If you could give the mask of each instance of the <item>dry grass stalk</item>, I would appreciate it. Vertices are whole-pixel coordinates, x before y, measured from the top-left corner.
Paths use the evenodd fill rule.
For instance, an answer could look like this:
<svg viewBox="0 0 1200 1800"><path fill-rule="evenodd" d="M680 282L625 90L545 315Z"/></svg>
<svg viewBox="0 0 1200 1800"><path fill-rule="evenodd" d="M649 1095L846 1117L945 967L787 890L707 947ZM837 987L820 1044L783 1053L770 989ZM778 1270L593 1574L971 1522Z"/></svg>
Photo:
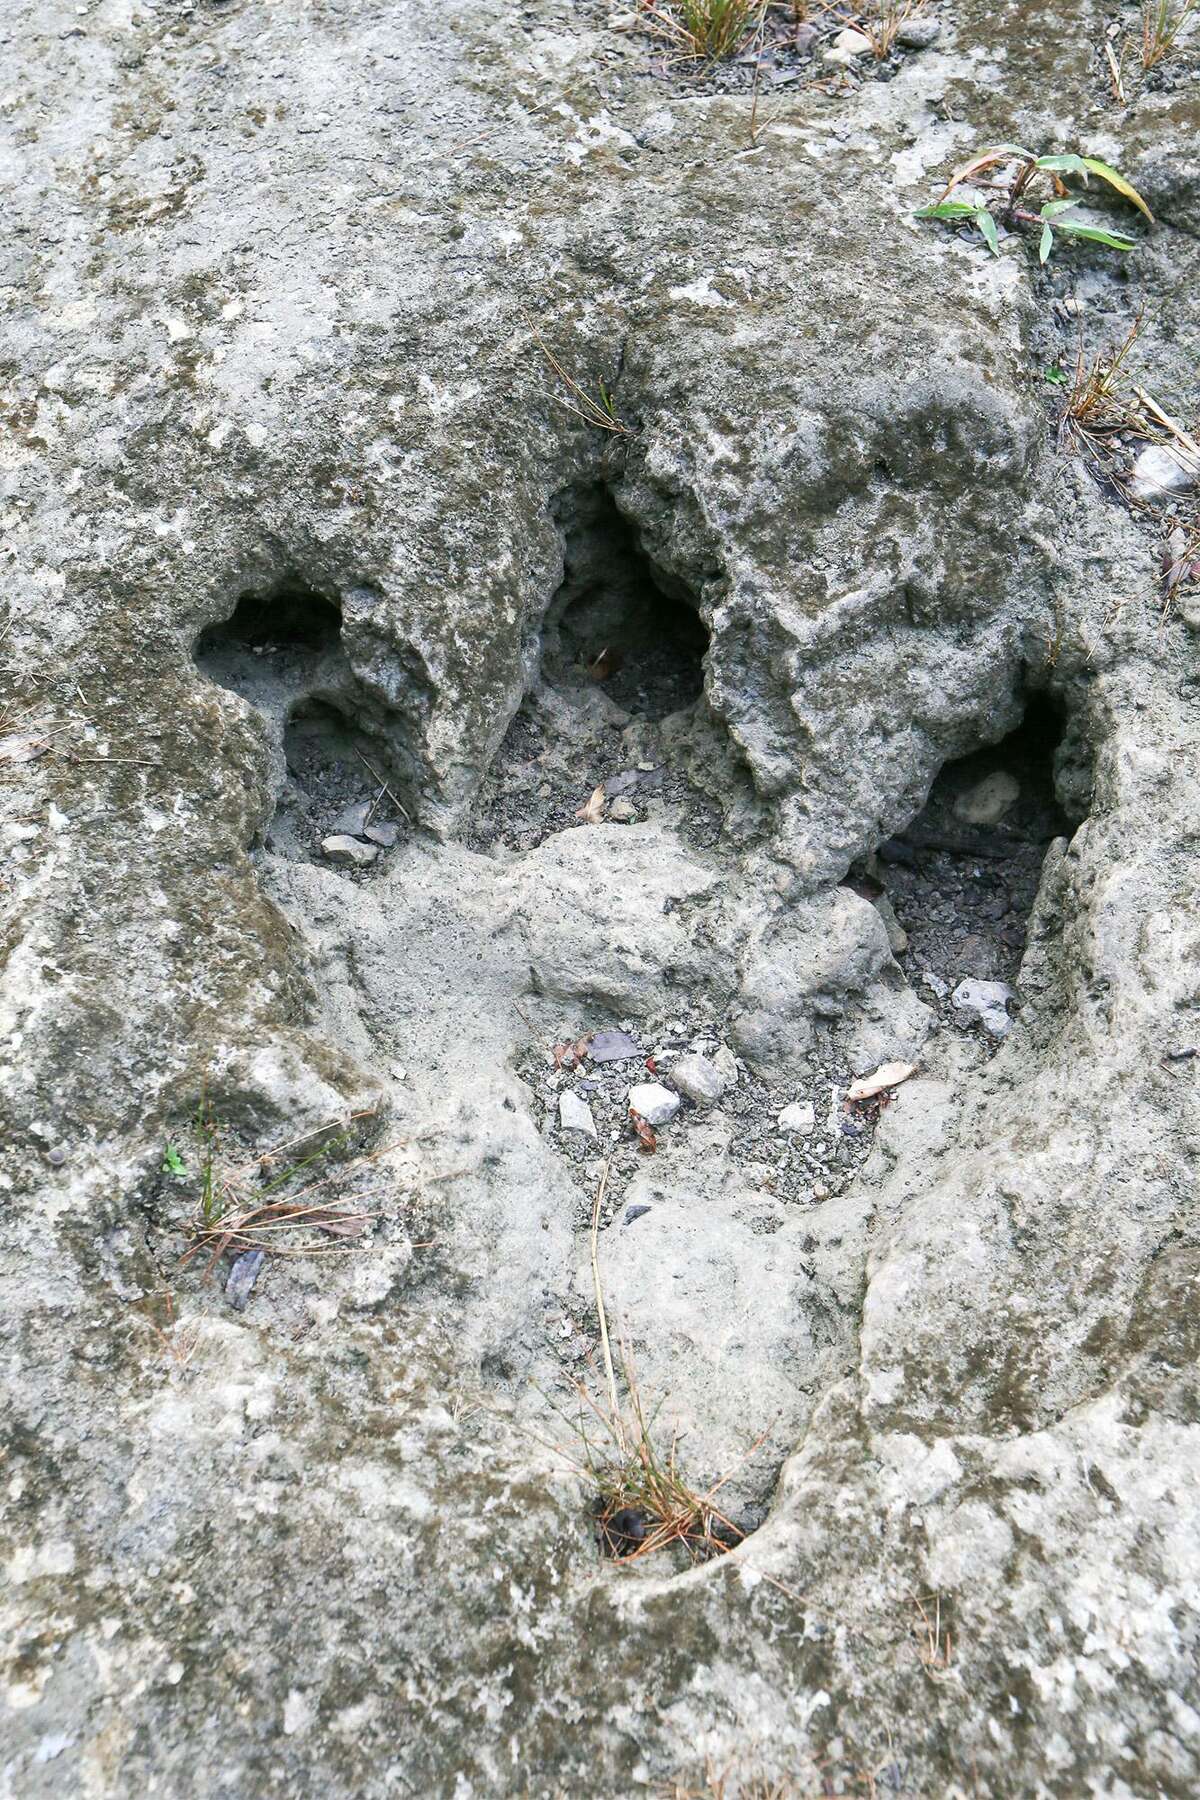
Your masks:
<svg viewBox="0 0 1200 1800"><path fill-rule="evenodd" d="M873 54L879 61L891 54L900 31L905 23L924 12L928 0L870 0L853 24L870 42Z"/></svg>
<svg viewBox="0 0 1200 1800"><path fill-rule="evenodd" d="M572 397L569 401L560 395L555 397L560 404L588 425L617 435L632 436L634 432L616 416L614 399L601 380L597 383L599 399L595 399L568 374L535 327L530 323L529 327L550 369Z"/></svg>
<svg viewBox="0 0 1200 1800"><path fill-rule="evenodd" d="M367 817L368 821L376 810L382 798L386 795L404 818L411 825L411 817L407 810L381 775L361 752L356 750L358 756L375 780L380 784L379 791L369 810Z"/></svg>
<svg viewBox="0 0 1200 1800"><path fill-rule="evenodd" d="M655 35L666 41L687 59L712 61L733 55L740 49L752 30L760 26L766 11L766 0L661 0L641 0L640 12L643 23Z"/></svg>
<svg viewBox="0 0 1200 1800"><path fill-rule="evenodd" d="M1111 39L1105 41L1105 53L1109 68L1114 95L1119 105L1124 106L1128 103L1124 88L1121 64L1114 50Z"/></svg>
<svg viewBox="0 0 1200 1800"><path fill-rule="evenodd" d="M1148 72L1172 54L1182 30L1196 13L1200 0L1143 0L1141 12L1141 57L1143 69Z"/></svg>
<svg viewBox="0 0 1200 1800"><path fill-rule="evenodd" d="M1174 438L1184 453L1179 459L1189 465L1195 472L1200 473L1200 443L1173 420L1141 386L1132 383L1132 391L1153 419Z"/></svg>
<svg viewBox="0 0 1200 1800"><path fill-rule="evenodd" d="M296 1188L291 1185L309 1169L347 1141L349 1125L374 1115L370 1108L324 1123L303 1134L233 1165L223 1162L219 1130L203 1095L193 1124L200 1155L197 1213L186 1229L191 1241L180 1261L183 1266L200 1254L207 1254L206 1279L223 1255L258 1249L274 1255L308 1255L349 1250L365 1232L373 1215L361 1203L377 1195L356 1193L351 1204L344 1203L337 1191L327 1191L397 1147L402 1140L358 1157ZM298 1158L289 1154L319 1139L315 1148Z"/></svg>
<svg viewBox="0 0 1200 1800"><path fill-rule="evenodd" d="M923 1597L914 1594L913 1599L920 1622L913 1625L917 1636L918 1656L927 1675L936 1683L959 1680L959 1673L954 1661L954 1644L949 1626L943 1624L941 1595L936 1593Z"/></svg>
<svg viewBox="0 0 1200 1800"><path fill-rule="evenodd" d="M602 1546L615 1561L628 1563L679 1544L695 1563L726 1552L740 1543L744 1532L720 1510L715 1500L740 1463L702 1492L696 1492L679 1469L677 1435L664 1455L655 1444L652 1419L646 1416L627 1344L622 1346L621 1362L628 1403L621 1407L599 1267L598 1246L599 1221L608 1183L609 1162L602 1167L592 1210L591 1257L596 1307L604 1366L605 1402L599 1405L581 1382L574 1384L582 1407L577 1419L564 1414L582 1449L577 1455L552 1445L592 1487ZM767 1436L763 1432L741 1461L753 1455Z"/></svg>
<svg viewBox="0 0 1200 1800"><path fill-rule="evenodd" d="M1103 437L1108 433L1138 425L1137 416L1120 390L1120 382L1125 362L1141 330L1143 319L1140 312L1122 343L1112 352L1098 352L1089 363L1085 355L1082 333L1079 340L1073 382L1067 397L1060 427L1060 440L1069 433L1084 447L1099 455L1103 448Z"/></svg>
<svg viewBox="0 0 1200 1800"><path fill-rule="evenodd" d="M646 1416L627 1347L622 1354L623 1375L629 1396L629 1416L598 1407L580 1385L579 1395L601 1426L601 1438L593 1439L582 1421L576 1428L584 1449L584 1464L596 1490L595 1512L603 1546L615 1561L629 1564L675 1544L683 1548L694 1563L727 1553L741 1541L744 1532L716 1506L716 1496L735 1471L731 1470L699 1494L686 1479L678 1465L678 1439L674 1436L665 1456L655 1447L653 1421ZM763 1441L761 1436L747 1454L751 1456Z"/></svg>
<svg viewBox="0 0 1200 1800"><path fill-rule="evenodd" d="M198 1347L200 1334L198 1325L182 1330L179 1322L175 1319L173 1296L168 1292L165 1296L165 1326L154 1320L149 1320L150 1327L156 1338L165 1357L180 1373L190 1363Z"/></svg>
<svg viewBox="0 0 1200 1800"><path fill-rule="evenodd" d="M799 1800L800 1790L790 1778L776 1778L761 1772L739 1772L733 1762L720 1768L712 1757L706 1757L703 1786L674 1782L666 1792L665 1800Z"/></svg>
<svg viewBox="0 0 1200 1800"><path fill-rule="evenodd" d="M595 1297L611 1414L616 1422L618 1443L621 1450L625 1451L623 1428L599 1270L598 1253L598 1236L600 1215L608 1184L611 1159L605 1159L594 1200L590 1237L590 1248Z"/></svg>

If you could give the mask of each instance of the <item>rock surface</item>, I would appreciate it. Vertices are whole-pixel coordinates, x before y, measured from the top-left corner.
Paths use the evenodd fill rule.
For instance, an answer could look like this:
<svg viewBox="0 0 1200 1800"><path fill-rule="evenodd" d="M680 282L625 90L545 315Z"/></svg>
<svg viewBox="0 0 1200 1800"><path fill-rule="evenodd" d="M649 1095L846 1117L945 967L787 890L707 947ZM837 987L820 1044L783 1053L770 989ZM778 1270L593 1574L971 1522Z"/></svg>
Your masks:
<svg viewBox="0 0 1200 1800"><path fill-rule="evenodd" d="M1138 380L1195 421L1200 187L1193 52L1116 107L1095 68L1104 8L960 0L927 53L784 80L769 109L667 66L660 47L578 5L202 0L192 6L15 0L6 17L5 417L0 759L7 788L1 1031L4 1783L17 1795L645 1795L774 1781L799 1792L1151 1796L1196 1792L1200 1450L1195 1233L1197 888L1193 599L1163 601L1158 512L1126 512L1058 435L1061 394L1040 372L1122 339L1144 305ZM574 1420L581 1384L604 1406L589 1230L603 1178L597 1249L617 1350L697 1490L722 1492L739 1547L690 1569L683 1550L616 1565L602 1557ZM1123 265L1099 246L1069 246L1039 273L1035 244L1014 234L997 257L911 217L980 143L1090 148L1135 178L1158 215ZM1042 700L1053 723L1041 760L1062 812L1027 826L1044 862L1031 915L984 940L1004 845L926 808L940 773L1003 742ZM728 1042L744 1063L718 1108L684 1108L646 1156L585 1054L558 1068L552 1051L619 1028L640 1060ZM323 1216L234 1311L196 1222L211 1171L242 1195L344 1191L366 1222ZM362 883L321 856L322 837L385 786L414 824ZM1003 950L1023 1009L1003 1043L960 1028L950 997ZM883 1061L921 1069L861 1120L830 1100ZM627 774L637 819L610 831L577 822L589 795ZM568 1079L604 1137L553 1128ZM859 891L890 874L905 948ZM787 1102L814 1108L810 1137L775 1130ZM572 411L579 391L612 399L603 429Z"/></svg>

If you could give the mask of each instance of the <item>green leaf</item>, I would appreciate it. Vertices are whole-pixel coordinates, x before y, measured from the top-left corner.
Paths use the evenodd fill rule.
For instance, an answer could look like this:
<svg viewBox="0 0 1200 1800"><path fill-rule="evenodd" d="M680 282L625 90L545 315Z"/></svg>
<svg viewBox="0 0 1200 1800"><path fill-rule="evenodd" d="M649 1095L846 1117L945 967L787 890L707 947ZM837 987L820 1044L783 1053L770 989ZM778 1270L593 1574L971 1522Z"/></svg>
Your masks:
<svg viewBox="0 0 1200 1800"><path fill-rule="evenodd" d="M1112 167L1098 158L1085 157L1081 158L1087 169L1099 176L1124 197L1129 200L1153 223L1153 215L1143 198L1133 186Z"/></svg>
<svg viewBox="0 0 1200 1800"><path fill-rule="evenodd" d="M1078 202L1072 198L1049 201L1041 207L1039 216L1044 220L1054 219L1063 212L1076 206Z"/></svg>
<svg viewBox="0 0 1200 1800"><path fill-rule="evenodd" d="M974 217L978 209L975 205L962 202L948 201L941 201L918 210L913 216L919 219L958 219Z"/></svg>
<svg viewBox="0 0 1200 1800"><path fill-rule="evenodd" d="M995 257L1000 255L997 229L995 221L990 212L985 208L979 208L975 214L975 221L984 238Z"/></svg>
<svg viewBox="0 0 1200 1800"><path fill-rule="evenodd" d="M1050 225L1046 222L1043 226L1039 247L1039 262L1045 264L1051 252L1054 239L1054 235Z"/></svg>
<svg viewBox="0 0 1200 1800"><path fill-rule="evenodd" d="M1045 368L1043 372L1043 377L1046 382L1057 385L1065 384L1067 380L1066 372L1060 367L1056 365Z"/></svg>
<svg viewBox="0 0 1200 1800"><path fill-rule="evenodd" d="M1057 221L1057 230L1092 242L1096 242L1124 252L1129 251L1135 247L1135 241L1129 238L1072 220L1062 219Z"/></svg>
<svg viewBox="0 0 1200 1800"><path fill-rule="evenodd" d="M1082 174L1086 180L1088 165L1086 159L1076 153L1061 153L1036 158L1036 166L1040 169L1061 172L1071 172Z"/></svg>
<svg viewBox="0 0 1200 1800"><path fill-rule="evenodd" d="M162 1171L176 1177L180 1177L186 1174L186 1163L179 1151L174 1145L168 1143L165 1147Z"/></svg>

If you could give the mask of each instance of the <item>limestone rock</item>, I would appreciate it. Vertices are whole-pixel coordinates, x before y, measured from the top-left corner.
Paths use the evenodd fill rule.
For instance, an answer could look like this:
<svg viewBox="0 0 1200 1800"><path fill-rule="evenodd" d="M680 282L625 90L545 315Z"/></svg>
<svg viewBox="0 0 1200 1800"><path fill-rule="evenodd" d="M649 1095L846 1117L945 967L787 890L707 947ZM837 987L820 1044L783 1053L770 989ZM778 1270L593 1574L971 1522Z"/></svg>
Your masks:
<svg viewBox="0 0 1200 1800"><path fill-rule="evenodd" d="M977 1019L992 1036L1005 1037L1011 1028L1012 1021L1007 1009L1009 1002L1017 997L1008 983L969 979L959 983L951 997L954 1006Z"/></svg>
<svg viewBox="0 0 1200 1800"><path fill-rule="evenodd" d="M3 705L5 966L0 971L0 1319L8 1603L4 1783L16 1794L621 1795L729 1784L940 1795L1200 1792L1195 1730L1196 1250L1186 1219L1196 1128L1188 1049L1200 942L1193 764L1195 643L1164 610L1157 541L1053 441L1060 394L1032 377L1065 335L1023 254L981 258L911 214L986 133L1048 147L1094 126L1169 229L1143 230L1127 269L1100 245L1070 252L1099 350L1145 296L1137 378L1168 404L1187 400L1200 302L1200 163L1185 65L1127 109L1095 113L1095 33L1069 5L955 8L956 57L892 63L895 80L794 85L747 157L748 103L680 88L649 43L564 0L506 8L433 4L17 4L6 34L5 126L21 158L6 195ZM1000 1056L916 1002L873 907L835 891L854 864L915 819L940 768L1001 741L1043 687L1066 719L1056 775L1077 816L1070 848L1048 848L1021 963L1022 1022ZM610 1018L649 1046L667 1021L729 1037L751 1075L639 1157L624 1115L626 1069L599 1070L594 1120L614 1154L597 1249L613 1330L690 1481L762 1533L729 1566L604 1565L554 1406L599 1372L588 1226L595 1190L541 1083L548 1046ZM269 1260L244 1316L179 1248L196 1196L160 1173L165 1142L188 1141L202 1099L245 1181L312 1133L354 1137L320 1165L369 1193L370 1241ZM805 1208L767 1185L813 1144L780 1140L759 1083L782 1097L921 1051L860 1163L823 1162ZM312 855L348 794L371 791L364 755L414 819L403 850L359 882ZM579 829L570 816L598 781L634 767L659 798L636 829ZM939 1595L954 1672L923 1667L914 1595ZM511 764L519 845L487 841L485 813ZM612 395L615 432L584 424L544 352L588 395Z"/></svg>
<svg viewBox="0 0 1200 1800"><path fill-rule="evenodd" d="M561 1130L578 1132L594 1139L598 1136L591 1108L585 1100L573 1091L568 1089L563 1091L559 1098L559 1122Z"/></svg>
<svg viewBox="0 0 1200 1800"><path fill-rule="evenodd" d="M841 30L834 39L832 45L823 52L823 61L852 67L858 58L872 54L872 42L864 33L850 27Z"/></svg>
<svg viewBox="0 0 1200 1800"><path fill-rule="evenodd" d="M816 1118L814 1106L809 1102L796 1102L785 1108L779 1115L778 1126L781 1131L802 1136L811 1135L815 1129Z"/></svg>
<svg viewBox="0 0 1200 1800"><path fill-rule="evenodd" d="M322 853L328 860L358 867L367 867L376 861L379 855L379 848L348 835L336 834L324 838L321 845Z"/></svg>
<svg viewBox="0 0 1200 1800"><path fill-rule="evenodd" d="M1140 452L1133 464L1129 482L1130 493L1140 501L1157 501L1188 492L1195 487L1200 476L1200 464L1164 445L1148 445Z"/></svg>
<svg viewBox="0 0 1200 1800"><path fill-rule="evenodd" d="M680 1096L659 1083L653 1082L634 1084L628 1091L628 1106L650 1125L656 1127L665 1125L673 1119L680 1106Z"/></svg>
<svg viewBox="0 0 1200 1800"><path fill-rule="evenodd" d="M693 1053L682 1056L671 1064L669 1073L672 1084L683 1097L702 1107L712 1106L720 1099L726 1084L713 1062L704 1055Z"/></svg>
<svg viewBox="0 0 1200 1800"><path fill-rule="evenodd" d="M931 15L918 13L901 22L896 33L896 43L903 48L917 50L928 48L940 38L942 28L940 19Z"/></svg>
<svg viewBox="0 0 1200 1800"><path fill-rule="evenodd" d="M967 824L986 826L998 825L1019 798L1020 786L1015 777L1005 771L995 771L959 795L954 802L954 815Z"/></svg>

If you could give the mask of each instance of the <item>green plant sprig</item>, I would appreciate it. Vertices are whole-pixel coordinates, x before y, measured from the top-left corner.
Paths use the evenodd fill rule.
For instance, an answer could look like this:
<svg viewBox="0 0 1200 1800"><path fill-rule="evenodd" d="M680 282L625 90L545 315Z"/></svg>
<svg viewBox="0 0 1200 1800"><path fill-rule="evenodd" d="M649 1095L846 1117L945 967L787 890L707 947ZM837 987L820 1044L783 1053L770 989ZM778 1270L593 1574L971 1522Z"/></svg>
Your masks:
<svg viewBox="0 0 1200 1800"><path fill-rule="evenodd" d="M1010 229L1022 226L1039 227L1039 261L1044 264L1053 250L1056 233L1126 252L1135 246L1134 238L1067 216L1078 202L1069 193L1062 178L1066 173L1081 176L1085 186L1093 174L1138 208L1151 223L1154 217L1140 193L1116 170L1099 158L1068 152L1038 156L1017 145L1001 145L981 151L954 172L937 202L916 211L915 218L943 221L973 221L994 255L1000 255L998 223ZM951 199L955 190L967 181L1016 157L1020 166L1008 181L982 183L996 189L996 199L983 202ZM1054 195L1034 210L1030 189L1039 176L1049 176Z"/></svg>

